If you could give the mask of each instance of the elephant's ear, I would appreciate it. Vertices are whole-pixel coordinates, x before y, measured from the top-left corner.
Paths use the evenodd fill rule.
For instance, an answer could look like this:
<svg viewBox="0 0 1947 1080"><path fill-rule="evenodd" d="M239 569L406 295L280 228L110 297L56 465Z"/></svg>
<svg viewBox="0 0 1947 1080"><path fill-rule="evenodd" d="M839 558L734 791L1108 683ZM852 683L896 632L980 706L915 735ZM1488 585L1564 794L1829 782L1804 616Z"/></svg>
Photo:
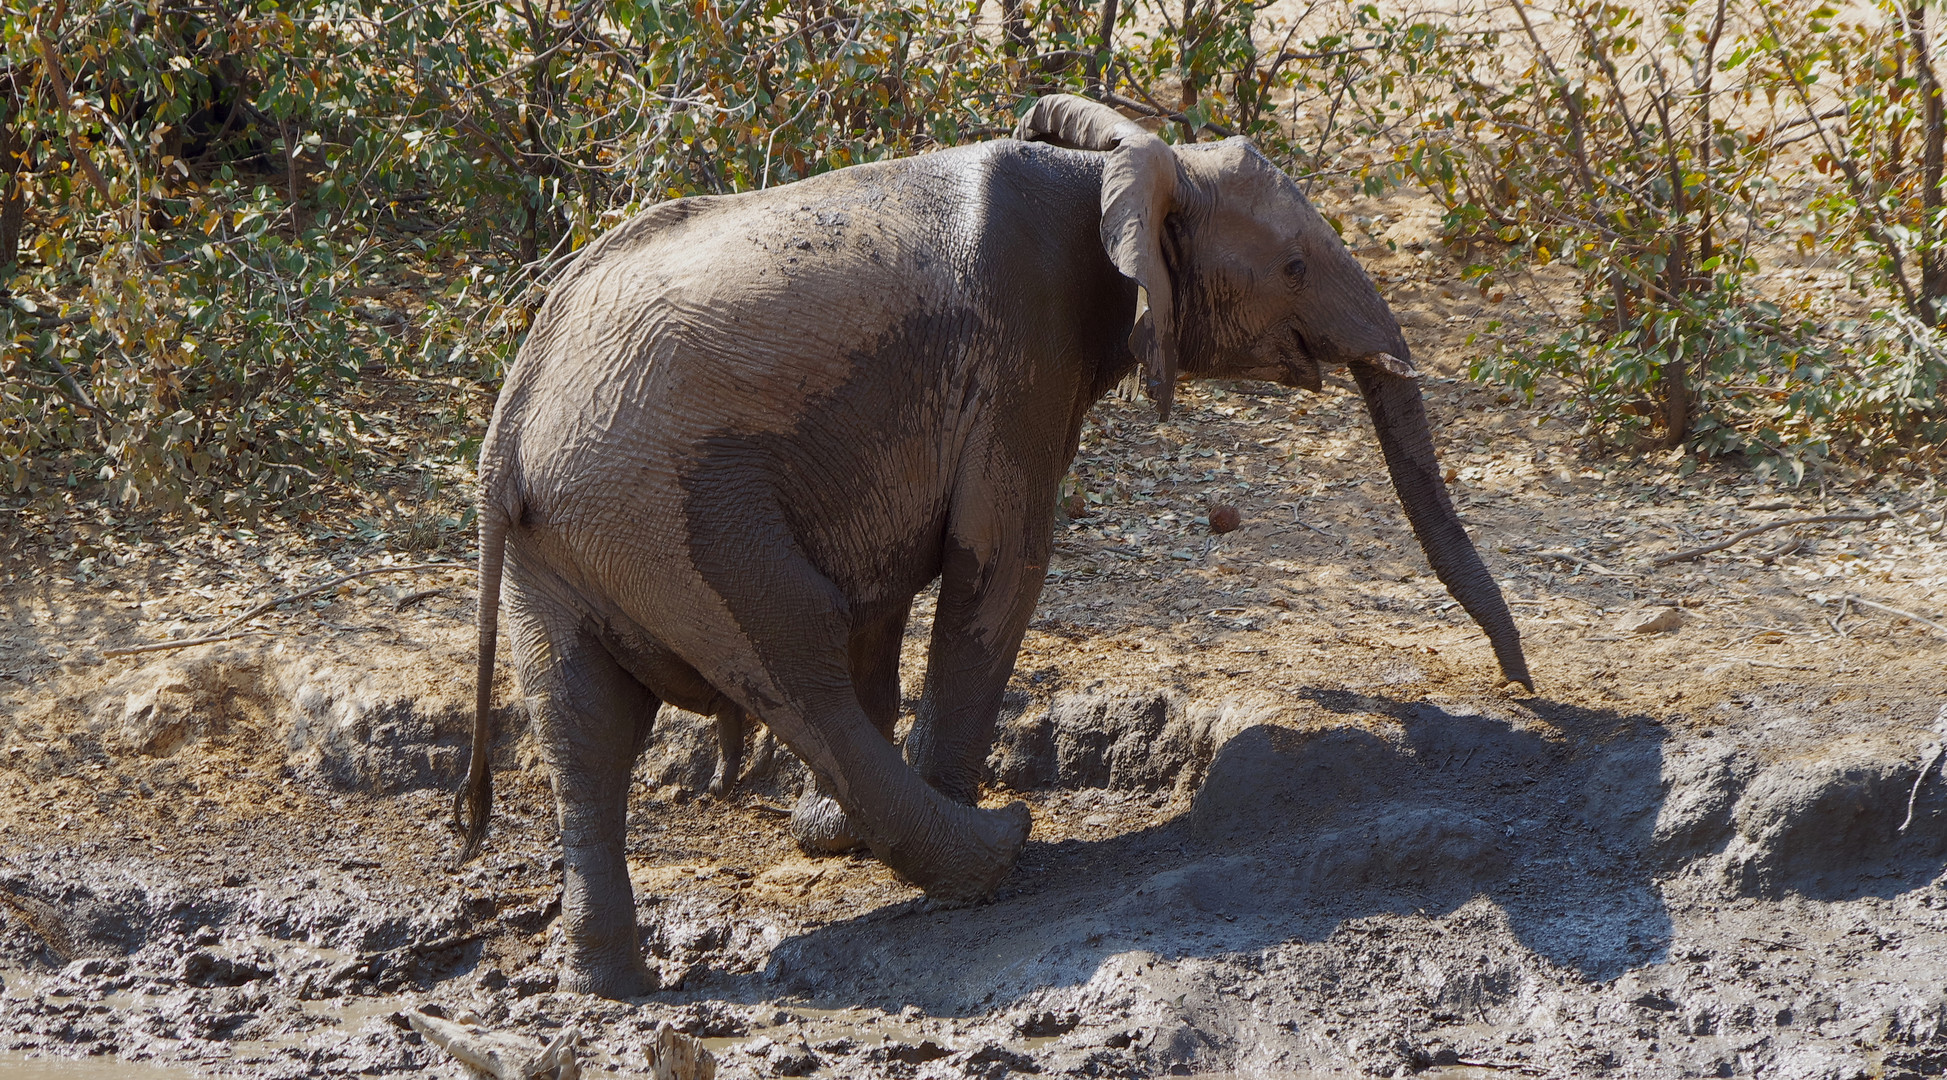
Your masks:
<svg viewBox="0 0 1947 1080"><path fill-rule="evenodd" d="M1103 177L1100 231L1104 247L1115 266L1139 286L1136 318L1129 344L1144 366L1146 387L1164 419L1170 411L1178 365L1173 286L1163 252L1163 230L1169 214L1176 208L1184 178L1175 154L1161 139L1106 106L1071 95L1051 95L1038 99L1022 118L1016 130L1016 137L1109 154Z"/></svg>

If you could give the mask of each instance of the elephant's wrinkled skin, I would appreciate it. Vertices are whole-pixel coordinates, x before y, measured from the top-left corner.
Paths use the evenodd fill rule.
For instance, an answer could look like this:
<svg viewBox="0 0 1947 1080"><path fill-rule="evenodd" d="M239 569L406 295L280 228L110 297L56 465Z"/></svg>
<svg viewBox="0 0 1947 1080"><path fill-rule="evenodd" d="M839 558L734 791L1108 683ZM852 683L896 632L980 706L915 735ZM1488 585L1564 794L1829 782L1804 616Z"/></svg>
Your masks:
<svg viewBox="0 0 1947 1080"><path fill-rule="evenodd" d="M482 454L481 696L472 767L460 809L474 850L488 819L487 704L502 587L516 666L554 782L565 858L566 988L624 997L647 989L624 856L625 806L632 763L662 702L738 722L751 713L812 766L830 800L801 803L801 835L836 818L887 863L937 897L985 896L1010 869L1030 829L1026 806L974 807L1002 693L1048 566L1053 508L1087 408L1140 362L1165 414L1176 374L1267 378L1317 388L1320 364L1348 364L1368 404L1397 490L1433 568L1489 635L1506 677L1528 682L1518 637L1500 593L1459 525L1440 478L1421 398L1396 319L1337 237L1288 179L1244 140L1172 148L1098 104L1053 96L1022 119L1023 137L845 169L767 191L679 200L652 208L591 244L554 288L506 381ZM941 584L922 701L902 756L889 739L899 706L898 653L912 597L937 576Z"/></svg>

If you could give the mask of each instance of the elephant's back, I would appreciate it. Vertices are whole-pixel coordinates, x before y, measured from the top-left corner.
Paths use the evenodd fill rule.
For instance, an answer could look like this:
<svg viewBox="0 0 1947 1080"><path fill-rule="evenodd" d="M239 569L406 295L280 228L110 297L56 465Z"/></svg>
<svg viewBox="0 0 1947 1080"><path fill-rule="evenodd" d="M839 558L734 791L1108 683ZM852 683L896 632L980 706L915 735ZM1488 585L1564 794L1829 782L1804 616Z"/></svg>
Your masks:
<svg viewBox="0 0 1947 1080"><path fill-rule="evenodd" d="M630 502L643 519L670 520L687 475L723 466L725 445L767 448L729 454L736 467L780 477L824 462L830 471L847 471L861 440L952 425L938 413L958 370L982 299L968 269L970 223L959 221L978 182L978 153L948 152L848 169L768 191L680 200L649 209L593 243L554 287L507 381L483 458L483 482L491 471L516 479L516 500L530 516L566 523L583 515L577 507ZM939 473L941 446L915 471Z"/></svg>
<svg viewBox="0 0 1947 1080"><path fill-rule="evenodd" d="M944 379L970 336L964 327L992 309L974 265L991 143L854 167L765 191L679 200L649 209L591 244L552 291L507 381L522 440L541 453L623 441L693 441L712 432L800 431L814 401L846 399L848 421L867 422L876 397L844 392L860 380L912 382L913 371L893 370L916 361Z"/></svg>

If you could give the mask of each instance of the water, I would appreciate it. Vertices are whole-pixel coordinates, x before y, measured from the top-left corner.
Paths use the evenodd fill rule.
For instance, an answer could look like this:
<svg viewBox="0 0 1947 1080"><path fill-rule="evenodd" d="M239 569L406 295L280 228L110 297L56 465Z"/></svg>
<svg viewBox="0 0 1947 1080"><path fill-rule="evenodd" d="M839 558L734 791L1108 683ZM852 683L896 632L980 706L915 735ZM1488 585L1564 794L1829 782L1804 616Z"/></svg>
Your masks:
<svg viewBox="0 0 1947 1080"><path fill-rule="evenodd" d="M22 1052L0 1051L0 1078L7 1080L192 1080L197 1074L190 1069L153 1063L131 1062L106 1057L72 1059L29 1056Z"/></svg>

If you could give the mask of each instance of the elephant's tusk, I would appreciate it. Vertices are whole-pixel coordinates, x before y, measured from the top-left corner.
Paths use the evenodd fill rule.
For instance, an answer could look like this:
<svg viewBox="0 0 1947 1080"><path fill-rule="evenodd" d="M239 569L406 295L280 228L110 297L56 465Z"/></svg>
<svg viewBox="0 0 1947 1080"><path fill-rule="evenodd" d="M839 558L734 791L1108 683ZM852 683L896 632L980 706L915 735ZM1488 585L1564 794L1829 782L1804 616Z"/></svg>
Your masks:
<svg viewBox="0 0 1947 1080"><path fill-rule="evenodd" d="M1361 361L1372 365L1402 378L1417 379L1421 377L1421 373L1408 362L1382 350L1361 358Z"/></svg>

